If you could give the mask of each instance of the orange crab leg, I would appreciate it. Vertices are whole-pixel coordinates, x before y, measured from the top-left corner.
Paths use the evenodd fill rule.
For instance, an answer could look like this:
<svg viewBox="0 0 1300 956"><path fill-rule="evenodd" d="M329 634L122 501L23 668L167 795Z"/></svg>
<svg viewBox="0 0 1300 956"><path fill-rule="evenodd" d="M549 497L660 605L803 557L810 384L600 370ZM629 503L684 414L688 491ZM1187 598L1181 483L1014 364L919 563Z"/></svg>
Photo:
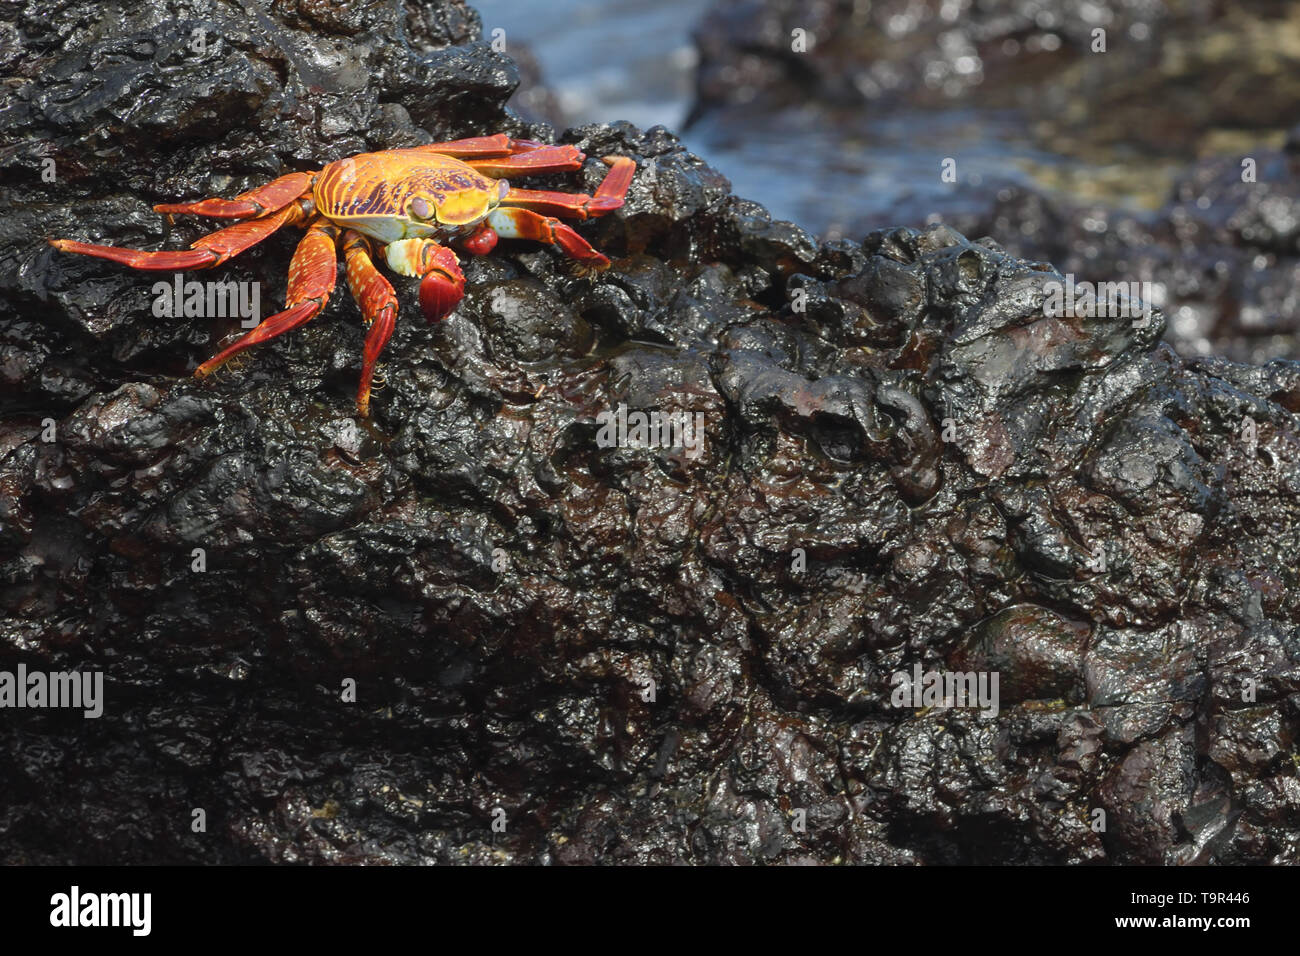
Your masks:
<svg viewBox="0 0 1300 956"><path fill-rule="evenodd" d="M292 204L269 216L230 226L202 238L193 243L190 250L153 252L117 247L87 244L71 240L49 240L54 247L60 250L114 261L139 270L156 271L170 271L211 268L261 242L282 227L302 221L308 215L301 204Z"/></svg>
<svg viewBox="0 0 1300 956"><path fill-rule="evenodd" d="M154 212L168 214L192 214L218 218L241 218L258 217L277 211L309 191L316 173L299 172L286 175L258 188L241 194L232 200L209 198L191 203L154 205Z"/></svg>
<svg viewBox="0 0 1300 956"><path fill-rule="evenodd" d="M611 167L593 196L584 194L511 188L503 200L503 205L526 208L544 214L584 219L603 215L622 206L636 168L636 162L626 157L606 157L602 160Z"/></svg>
<svg viewBox="0 0 1300 956"><path fill-rule="evenodd" d="M636 171L636 162L629 157L619 156L604 156L601 161L611 168L602 181L595 194L596 199L624 198Z"/></svg>
<svg viewBox="0 0 1300 956"><path fill-rule="evenodd" d="M466 163L483 174L497 178L519 175L568 171L580 169L586 156L573 145L561 146L546 146L499 158L467 159Z"/></svg>
<svg viewBox="0 0 1300 956"><path fill-rule="evenodd" d="M622 207L624 200L620 197L595 197L583 194L511 188L502 201L503 205L528 209L546 215L585 219L599 216Z"/></svg>
<svg viewBox="0 0 1300 956"><path fill-rule="evenodd" d="M610 260L595 249L568 225L555 218L543 216L523 208L498 208L487 217L487 223L501 238L534 240L559 246L567 255L594 270L600 270L610 266Z"/></svg>
<svg viewBox="0 0 1300 956"><path fill-rule="evenodd" d="M416 148L459 158L484 158L506 156L539 148L545 145L533 141L512 139L505 133L489 136L477 137L453 141L427 144Z"/></svg>
<svg viewBox="0 0 1300 956"><path fill-rule="evenodd" d="M635 161L627 157L604 157L602 161L611 167L593 196L585 194L511 188L501 202L507 206L527 208L543 214L583 219L600 216L621 207L636 169Z"/></svg>
<svg viewBox="0 0 1300 956"><path fill-rule="evenodd" d="M348 284L368 328L364 346L362 373L355 404L360 417L368 417L370 394L374 372L378 359L394 330L398 311L398 302L392 285L378 270L371 259L369 243L361 234L349 229L344 235L344 249Z"/></svg>
<svg viewBox="0 0 1300 956"><path fill-rule="evenodd" d="M323 219L316 219L299 243L290 263L287 303L285 310L262 321L258 326L197 369L194 375L201 378L210 374L230 358L250 347L280 335L307 322L324 308L336 284L338 227Z"/></svg>

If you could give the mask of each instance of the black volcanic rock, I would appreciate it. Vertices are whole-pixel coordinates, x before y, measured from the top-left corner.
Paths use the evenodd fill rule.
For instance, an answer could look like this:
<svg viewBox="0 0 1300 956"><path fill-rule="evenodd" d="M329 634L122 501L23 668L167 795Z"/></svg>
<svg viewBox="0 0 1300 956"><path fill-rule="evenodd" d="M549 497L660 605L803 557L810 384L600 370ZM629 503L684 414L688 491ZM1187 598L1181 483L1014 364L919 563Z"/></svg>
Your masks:
<svg viewBox="0 0 1300 956"><path fill-rule="evenodd" d="M1013 254L1050 261L1082 282L1145 282L1170 320L1167 338L1182 354L1193 356L1212 354L1255 363L1300 355L1300 299L1295 291L1300 280L1300 158L1284 151L1260 148L1244 156L1198 160L1175 182L1169 202L1158 211L1140 214L1111 208L1099 203L1085 204L1016 185L990 190L983 211L942 217L948 224L971 235L1006 237L1005 247ZM1246 161L1253 165L1250 181L1242 180Z"/></svg>
<svg viewBox="0 0 1300 956"><path fill-rule="evenodd" d="M410 283L397 282L403 312L369 421L351 417L362 331L345 291L311 325L259 348L217 381L187 375L236 324L152 316L148 276L50 249L51 234L155 248L199 234L188 219L169 238L150 203L242 188L358 151L501 130L541 135L504 110L514 68L480 41L477 17L458 3L284 5L251 20L236 3L210 3L183 19L155 0L126 7L70 1L7 7L17 25L4 59L14 78L0 153L21 181L0 221L3 388L0 399L0 669L103 670L105 715L0 709L0 858L5 862L1112 862L1300 862L1300 814L1294 746L1300 688L1300 364L1184 360L1159 342L1163 327L1043 308L1056 271L940 226L823 244L730 193L728 182L661 129L591 125L563 134L594 158L552 188L593 188L613 152L639 162L625 209L577 228L616 261L596 278L577 277L554 251L519 242L467 262L468 296L451 320L425 327ZM892 706L893 674L922 669L1000 671L999 712ZM702 447L604 446L600 415L619 409L702 414ZM277 237L211 275L262 282L267 300L281 294L292 237ZM199 23L224 45L216 62L191 64L185 43Z"/></svg>

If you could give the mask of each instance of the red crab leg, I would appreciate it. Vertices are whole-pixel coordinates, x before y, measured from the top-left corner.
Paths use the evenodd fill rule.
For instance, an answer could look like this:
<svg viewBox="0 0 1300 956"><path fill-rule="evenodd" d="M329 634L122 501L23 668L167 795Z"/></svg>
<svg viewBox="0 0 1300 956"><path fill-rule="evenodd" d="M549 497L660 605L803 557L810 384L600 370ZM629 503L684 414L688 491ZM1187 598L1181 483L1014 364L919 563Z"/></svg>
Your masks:
<svg viewBox="0 0 1300 956"><path fill-rule="evenodd" d="M393 332L398 312L398 303L393 287L373 264L368 241L361 234L349 229L344 235L344 248L348 284L354 299L358 304L368 329L364 346L362 372L356 399L356 407L360 417L368 417L370 394L374 372L378 358Z"/></svg>
<svg viewBox="0 0 1300 956"><path fill-rule="evenodd" d="M636 169L636 162L629 157L619 156L605 156L601 160L611 168L597 189L595 197L599 199L617 198L623 200L630 185Z"/></svg>
<svg viewBox="0 0 1300 956"><path fill-rule="evenodd" d="M619 208L623 205L623 199L619 197L598 198L585 194L511 188L502 202L505 206L525 208L547 215L583 219L599 216Z"/></svg>
<svg viewBox="0 0 1300 956"><path fill-rule="evenodd" d="M262 321L257 327L195 370L196 377L206 377L237 353L289 331L307 322L324 308L336 284L338 228L324 219L317 219L306 232L296 249L290 264L286 309Z"/></svg>
<svg viewBox="0 0 1300 956"><path fill-rule="evenodd" d="M636 168L635 161L627 157L604 157L603 161L612 167L592 197L585 194L511 188L503 201L503 205L527 208L543 214L584 219L603 215L622 206Z"/></svg>
<svg viewBox="0 0 1300 956"><path fill-rule="evenodd" d="M49 240L52 245L61 251L76 253L114 261L139 270L168 271L211 268L257 244L285 225L297 223L305 218L306 214L300 204L293 204L269 216L237 224L215 232L196 241L189 250L152 252L132 249L88 244L70 240Z"/></svg>
<svg viewBox="0 0 1300 956"><path fill-rule="evenodd" d="M286 175L258 188L241 194L233 200L210 198L191 203L154 205L154 212L168 214L192 214L218 218L241 218L258 217L279 210L306 193L310 188L316 173L299 172Z"/></svg>
<svg viewBox="0 0 1300 956"><path fill-rule="evenodd" d="M531 141L511 139L506 133L472 138L453 141L427 144L416 148L459 158L467 158L478 157L482 158L506 156L539 148L544 144Z"/></svg>
<svg viewBox="0 0 1300 956"><path fill-rule="evenodd" d="M501 238L534 240L557 245L569 256L592 270L600 270L610 266L610 260L595 249L568 225L555 218L542 216L526 209L499 207L487 216L487 223Z"/></svg>
<svg viewBox="0 0 1300 956"><path fill-rule="evenodd" d="M466 160L467 164L483 174L497 178L527 174L569 171L581 168L586 156L573 145L560 146L546 146L504 157Z"/></svg>

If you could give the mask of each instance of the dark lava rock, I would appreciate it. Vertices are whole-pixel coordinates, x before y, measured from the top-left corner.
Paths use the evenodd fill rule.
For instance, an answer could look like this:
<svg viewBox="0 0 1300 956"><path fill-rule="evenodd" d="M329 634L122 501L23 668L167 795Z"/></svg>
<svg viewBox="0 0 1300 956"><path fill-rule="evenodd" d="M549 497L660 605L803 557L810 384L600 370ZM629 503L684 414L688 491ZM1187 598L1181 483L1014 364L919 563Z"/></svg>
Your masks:
<svg viewBox="0 0 1300 956"><path fill-rule="evenodd" d="M503 110L516 74L480 40L477 17L457 2L369 6L302 2L249 18L237 3L97 5L68 1L7 7L11 90L0 151L15 183L0 228L4 384L0 403L0 667L104 672L104 715L92 720L63 710L0 710L0 858L7 862L1300 862L1300 781L1294 756L1300 688L1300 365L1184 360L1160 342L1162 315L1145 325L1044 308L1056 271L940 226L822 244L747 201L665 130L593 125L564 135L592 155L630 154L640 166L624 210L578 227L616 262L596 279L576 277L553 251L519 243L467 263L469 296L453 318L433 329L415 321L414 288L398 282L403 312L369 422L351 418L362 332L346 293L307 327L260 348L219 381L187 377L234 324L153 317L147 303L153 277L52 251L48 235L157 247L198 235L189 221L168 238L150 203L245 187L357 151L499 130L544 135ZM996 717L948 706L894 706L895 674L997 669L1004 690ZM607 412L699 413L699 442L601 441ZM292 237L277 238L219 271L280 294ZM605 169L595 158L563 188L591 188ZM221 51L204 61L188 46L197 28Z"/></svg>
<svg viewBox="0 0 1300 956"><path fill-rule="evenodd" d="M1167 337L1180 353L1192 357L1214 354L1258 364L1279 356L1300 357L1300 155L1260 147L1240 156L1211 158L1194 163L1175 183L1169 202L1155 213L1124 212L1099 203L1085 204L1013 184L990 191L983 211L935 217L966 233L1005 238L1004 248L1017 255L1050 261L1079 281L1145 283L1152 298L1170 318Z"/></svg>
<svg viewBox="0 0 1300 956"><path fill-rule="evenodd" d="M1154 297L1169 317L1167 340L1186 356L1217 355L1260 365L1278 357L1300 358L1300 156L1260 146L1244 150L1241 155L1198 160L1176 179L1168 202L1151 214L1119 211L1097 204L1084 206L1014 187L998 194L987 214L952 221L978 235L993 231L1008 236L1007 249L1036 258L1047 258L1085 282L1136 281L1148 283Z"/></svg>

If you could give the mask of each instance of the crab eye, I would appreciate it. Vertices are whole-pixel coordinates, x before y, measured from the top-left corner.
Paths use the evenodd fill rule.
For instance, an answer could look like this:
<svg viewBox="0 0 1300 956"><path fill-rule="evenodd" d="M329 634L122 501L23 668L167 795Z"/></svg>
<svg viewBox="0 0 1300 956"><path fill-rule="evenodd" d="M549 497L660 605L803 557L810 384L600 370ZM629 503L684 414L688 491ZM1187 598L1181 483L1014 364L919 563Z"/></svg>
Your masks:
<svg viewBox="0 0 1300 956"><path fill-rule="evenodd" d="M428 219L430 215L430 211L428 203L422 198L416 197L411 202L409 207L412 215L421 220Z"/></svg>

